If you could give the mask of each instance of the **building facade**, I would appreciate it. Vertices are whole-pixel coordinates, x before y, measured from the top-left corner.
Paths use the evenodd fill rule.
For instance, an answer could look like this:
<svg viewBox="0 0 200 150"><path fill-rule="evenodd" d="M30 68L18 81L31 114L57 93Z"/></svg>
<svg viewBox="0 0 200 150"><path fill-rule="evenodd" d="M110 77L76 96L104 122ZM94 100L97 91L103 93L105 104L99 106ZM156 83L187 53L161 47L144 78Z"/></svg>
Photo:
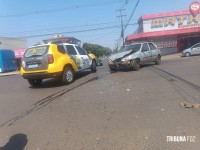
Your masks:
<svg viewBox="0 0 200 150"><path fill-rule="evenodd" d="M150 41L155 43L162 52L163 55L168 54L179 52L180 52L189 47L190 47L195 44L200 42L200 3L196 1L189 6L189 10L171 12L147 15L142 16L138 21L139 25L138 29L136 33L128 36L126 38L126 43L129 44L133 42L144 41Z"/></svg>
<svg viewBox="0 0 200 150"><path fill-rule="evenodd" d="M11 49L9 50L22 49L27 48L27 40L25 39L12 38L8 37L0 37L0 49Z"/></svg>

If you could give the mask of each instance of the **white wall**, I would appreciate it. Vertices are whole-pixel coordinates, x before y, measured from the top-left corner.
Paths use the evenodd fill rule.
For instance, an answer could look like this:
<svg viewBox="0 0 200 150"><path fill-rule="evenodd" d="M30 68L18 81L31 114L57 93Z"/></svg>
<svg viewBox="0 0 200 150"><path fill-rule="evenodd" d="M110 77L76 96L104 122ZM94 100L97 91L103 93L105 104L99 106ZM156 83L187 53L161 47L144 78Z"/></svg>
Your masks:
<svg viewBox="0 0 200 150"><path fill-rule="evenodd" d="M9 49L13 50L16 49L27 48L27 40L25 39L9 38L5 37L0 37L0 44L1 42L0 47L0 49Z"/></svg>

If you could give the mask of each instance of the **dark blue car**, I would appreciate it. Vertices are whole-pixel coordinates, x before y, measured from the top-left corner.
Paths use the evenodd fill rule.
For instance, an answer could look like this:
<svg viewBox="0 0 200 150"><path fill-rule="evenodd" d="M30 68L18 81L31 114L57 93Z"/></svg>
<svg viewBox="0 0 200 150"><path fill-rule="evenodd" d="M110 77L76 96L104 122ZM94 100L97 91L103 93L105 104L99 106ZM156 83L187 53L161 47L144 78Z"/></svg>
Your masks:
<svg viewBox="0 0 200 150"><path fill-rule="evenodd" d="M15 71L17 69L16 64L16 60L14 52L15 51L2 49L0 51L0 72L6 72Z"/></svg>

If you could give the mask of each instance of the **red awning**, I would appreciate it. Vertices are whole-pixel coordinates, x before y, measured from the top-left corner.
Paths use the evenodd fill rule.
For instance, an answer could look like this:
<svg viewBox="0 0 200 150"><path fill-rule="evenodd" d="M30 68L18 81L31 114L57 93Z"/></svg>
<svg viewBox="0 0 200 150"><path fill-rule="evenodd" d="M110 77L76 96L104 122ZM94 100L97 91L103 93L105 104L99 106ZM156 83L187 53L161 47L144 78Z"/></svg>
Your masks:
<svg viewBox="0 0 200 150"><path fill-rule="evenodd" d="M194 28L188 28L173 30L167 30L163 31L151 32L142 33L134 34L127 36L126 41L129 41L141 39L151 37L159 37L163 36L178 35L190 33L196 33L200 32L200 27L196 27Z"/></svg>

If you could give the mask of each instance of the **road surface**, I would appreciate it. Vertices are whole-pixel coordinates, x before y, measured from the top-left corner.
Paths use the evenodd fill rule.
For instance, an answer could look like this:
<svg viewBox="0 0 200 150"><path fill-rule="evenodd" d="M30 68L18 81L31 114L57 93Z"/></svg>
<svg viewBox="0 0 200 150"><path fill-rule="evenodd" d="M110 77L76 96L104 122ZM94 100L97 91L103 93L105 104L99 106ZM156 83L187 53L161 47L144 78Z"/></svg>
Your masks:
<svg viewBox="0 0 200 150"><path fill-rule="evenodd" d="M98 67L98 73L92 73L87 71L76 76L76 81L69 85L61 85L56 79L45 80L41 87L35 88L31 87L28 82L18 75L0 77L0 150L10 149L17 150L138 150L177 149L175 150L199 149L200 145L200 130L199 126L200 120L200 109L198 104L200 104L200 70L199 66L200 60L199 56L189 58L173 57L165 58L159 66L152 64L143 66L139 71L129 71L123 70L111 73L105 61L104 66ZM181 143L176 141L183 138ZM183 141L185 136L188 141Z"/></svg>

